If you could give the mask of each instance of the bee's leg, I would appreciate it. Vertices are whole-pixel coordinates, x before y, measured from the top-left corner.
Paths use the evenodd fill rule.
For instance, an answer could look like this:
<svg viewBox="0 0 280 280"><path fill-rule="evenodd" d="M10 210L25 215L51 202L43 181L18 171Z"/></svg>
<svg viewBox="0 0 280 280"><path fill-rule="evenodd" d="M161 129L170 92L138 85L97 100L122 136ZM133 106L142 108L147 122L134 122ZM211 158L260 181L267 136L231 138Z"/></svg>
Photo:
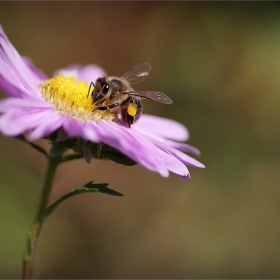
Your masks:
<svg viewBox="0 0 280 280"><path fill-rule="evenodd" d="M93 112L96 110L109 110L119 106L121 104L117 103L112 103L114 104L110 104L109 106L101 106L93 110Z"/></svg>
<svg viewBox="0 0 280 280"><path fill-rule="evenodd" d="M89 88L88 92L87 97L88 98L91 88L92 86L94 91L95 86L93 82L91 82Z"/></svg>
<svg viewBox="0 0 280 280"><path fill-rule="evenodd" d="M101 105L105 102L106 98L101 100L100 101L95 103L96 106L100 106ZM103 106L101 107L105 107L107 106Z"/></svg>
<svg viewBox="0 0 280 280"><path fill-rule="evenodd" d="M117 103L112 103L114 104L111 104L107 107L110 109L112 109L119 106L121 104Z"/></svg>
<svg viewBox="0 0 280 280"><path fill-rule="evenodd" d="M97 110L97 109L101 110L112 109L120 105L119 103L115 103L111 104L108 106L99 106L99 105L102 105L107 98L101 100L98 102L94 104L99 107L93 110ZM104 108L103 107L107 109L101 109L99 108Z"/></svg>
<svg viewBox="0 0 280 280"><path fill-rule="evenodd" d="M108 109L107 106L102 106L98 107L91 111L93 112L97 110L107 110Z"/></svg>

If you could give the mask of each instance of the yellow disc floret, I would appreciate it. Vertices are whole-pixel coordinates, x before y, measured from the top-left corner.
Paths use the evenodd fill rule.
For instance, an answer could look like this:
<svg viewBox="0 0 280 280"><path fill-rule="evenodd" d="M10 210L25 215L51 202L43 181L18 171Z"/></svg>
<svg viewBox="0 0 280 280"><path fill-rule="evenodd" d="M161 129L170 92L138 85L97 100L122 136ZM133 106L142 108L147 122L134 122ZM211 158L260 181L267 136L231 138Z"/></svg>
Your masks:
<svg viewBox="0 0 280 280"><path fill-rule="evenodd" d="M54 104L54 110L59 111L63 115L67 114L74 117L79 120L96 121L103 119L109 121L117 118L117 112L111 112L108 110L95 110L97 107L93 104L91 95L92 91L88 94L89 89L89 85L82 81L76 82L74 77L64 77L60 75L43 82L40 86L42 92L42 96L45 100L50 102Z"/></svg>

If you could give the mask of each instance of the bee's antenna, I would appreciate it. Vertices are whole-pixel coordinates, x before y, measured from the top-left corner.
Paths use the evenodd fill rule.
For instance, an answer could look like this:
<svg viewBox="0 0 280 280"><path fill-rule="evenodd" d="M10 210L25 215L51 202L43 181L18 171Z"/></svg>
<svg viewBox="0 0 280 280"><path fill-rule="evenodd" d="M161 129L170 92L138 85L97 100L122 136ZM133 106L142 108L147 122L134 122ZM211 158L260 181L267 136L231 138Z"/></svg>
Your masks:
<svg viewBox="0 0 280 280"><path fill-rule="evenodd" d="M95 86L93 82L91 82L89 88L88 92L87 97L88 98L91 88L92 86L94 91L95 87Z"/></svg>

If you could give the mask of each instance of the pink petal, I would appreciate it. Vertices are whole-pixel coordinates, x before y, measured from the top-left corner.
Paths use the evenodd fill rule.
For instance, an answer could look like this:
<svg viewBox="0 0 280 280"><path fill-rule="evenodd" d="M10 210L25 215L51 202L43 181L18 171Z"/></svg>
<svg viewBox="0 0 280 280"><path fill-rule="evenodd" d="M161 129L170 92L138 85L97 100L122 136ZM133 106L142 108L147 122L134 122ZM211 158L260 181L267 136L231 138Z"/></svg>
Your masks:
<svg viewBox="0 0 280 280"><path fill-rule="evenodd" d="M26 94L31 93L35 95L40 95L40 91L38 86L41 81L29 68L16 50L10 42L0 24L0 60L4 63L1 63L0 68L0 73L3 78L8 77L4 74L8 68L13 70L14 74L12 75L17 77L12 84L17 87L25 89ZM9 78L9 84L11 81ZM7 92L8 94L11 92Z"/></svg>
<svg viewBox="0 0 280 280"><path fill-rule="evenodd" d="M112 122L109 124L104 121L100 121L102 127L108 129L115 138L114 140L110 139L106 139L107 144L114 147L122 152L132 159L144 166L146 168L150 170L159 172L163 177L167 177L169 175L169 171L171 171L187 178L189 177L189 172L185 165L181 162L175 157L166 152L159 148L141 134ZM119 143L116 143L115 139L119 139Z"/></svg>
<svg viewBox="0 0 280 280"><path fill-rule="evenodd" d="M78 80L76 81L82 80L89 84L92 82L94 83L97 78L101 77L105 77L106 75L105 71L100 67L97 65L90 64L85 66L79 65L72 65L66 68L58 70L54 73L54 76L61 75L65 77L69 77L73 76Z"/></svg>
<svg viewBox="0 0 280 280"><path fill-rule="evenodd" d="M143 114L138 121L134 124L133 124L132 128L144 134L155 135L159 135L158 136L179 141L186 141L189 137L189 133L185 126L176 121L168 119L150 115Z"/></svg>
<svg viewBox="0 0 280 280"><path fill-rule="evenodd" d="M22 82L22 81L11 66L4 62L5 61L0 60L0 89L7 94L11 96L18 97L22 97L26 95L30 95L29 91L25 88Z"/></svg>
<svg viewBox="0 0 280 280"><path fill-rule="evenodd" d="M82 137L89 140L93 142L103 142L102 134L101 132L102 130L103 129L94 122L84 122L82 125Z"/></svg>
<svg viewBox="0 0 280 280"><path fill-rule="evenodd" d="M59 112L51 111L46 111L41 115L40 122L28 135L27 138L30 141L34 141L45 137L49 135L61 127L63 121L62 117Z"/></svg>
<svg viewBox="0 0 280 280"><path fill-rule="evenodd" d="M79 121L69 116L65 116L64 118L63 127L64 131L70 136L68 137L82 137L87 140L94 142L101 142L102 140L98 132L101 128L94 122L83 121Z"/></svg>
<svg viewBox="0 0 280 280"><path fill-rule="evenodd" d="M48 78L48 76L41 70L36 67L30 58L26 57L22 57L23 60L27 67L38 77L40 81L47 80Z"/></svg>
<svg viewBox="0 0 280 280"><path fill-rule="evenodd" d="M10 97L12 98L7 98L0 100L0 113L4 113L13 110L18 110L27 111L27 112L31 110L35 111L35 110L39 111L47 109L51 109L53 108L53 104L45 101L44 100L39 98L31 97L28 99L14 98Z"/></svg>
<svg viewBox="0 0 280 280"><path fill-rule="evenodd" d="M15 108L16 109L13 108L8 111L4 114L0 116L0 129L2 133L8 136L16 136L22 133L35 128L38 126L48 118L53 111L47 110L42 111L36 109L28 111L23 110Z"/></svg>
<svg viewBox="0 0 280 280"><path fill-rule="evenodd" d="M201 163L195 159L180 151L165 143L159 142L157 142L156 145L165 151L174 156L185 164L189 166L191 166L201 168L205 168L205 165Z"/></svg>
<svg viewBox="0 0 280 280"><path fill-rule="evenodd" d="M173 147L182 151L195 154L199 156L200 156L200 150L198 149L193 146L183 143L175 142L174 141L166 140L165 142L169 144Z"/></svg>
<svg viewBox="0 0 280 280"><path fill-rule="evenodd" d="M160 165L157 164L158 162L157 158L153 157L151 153L148 152L148 148L152 145L152 143L144 139L134 137L130 133L126 131L120 126L112 122L109 123L100 119L99 124L103 129L104 127L104 131L103 138L104 136L103 142L117 149L129 157L134 160L148 169L153 171L157 171L163 176L168 176L168 172L166 168L163 169Z"/></svg>

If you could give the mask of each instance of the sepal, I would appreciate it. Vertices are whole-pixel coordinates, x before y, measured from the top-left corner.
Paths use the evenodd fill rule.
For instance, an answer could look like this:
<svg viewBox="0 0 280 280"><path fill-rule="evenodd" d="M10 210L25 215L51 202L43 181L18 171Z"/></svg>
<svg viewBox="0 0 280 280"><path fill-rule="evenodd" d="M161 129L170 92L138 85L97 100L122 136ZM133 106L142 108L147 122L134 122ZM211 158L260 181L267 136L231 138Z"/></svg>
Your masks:
<svg viewBox="0 0 280 280"><path fill-rule="evenodd" d="M97 158L104 159L108 159L120 164L128 166L132 166L137 164L137 163L128 157L117 150L107 145L98 143L99 144L91 143L88 146L91 153L92 157Z"/></svg>
<svg viewBox="0 0 280 280"><path fill-rule="evenodd" d="M137 163L119 151L105 144L101 143L93 143L85 140L81 138L65 138L66 136L63 130L61 129L55 132L46 138L51 141L52 147L50 151L50 155L58 156L68 150L72 150L78 154L82 155L87 163L90 163L92 157L93 158L100 159L111 160L119 164L130 166L136 165Z"/></svg>

